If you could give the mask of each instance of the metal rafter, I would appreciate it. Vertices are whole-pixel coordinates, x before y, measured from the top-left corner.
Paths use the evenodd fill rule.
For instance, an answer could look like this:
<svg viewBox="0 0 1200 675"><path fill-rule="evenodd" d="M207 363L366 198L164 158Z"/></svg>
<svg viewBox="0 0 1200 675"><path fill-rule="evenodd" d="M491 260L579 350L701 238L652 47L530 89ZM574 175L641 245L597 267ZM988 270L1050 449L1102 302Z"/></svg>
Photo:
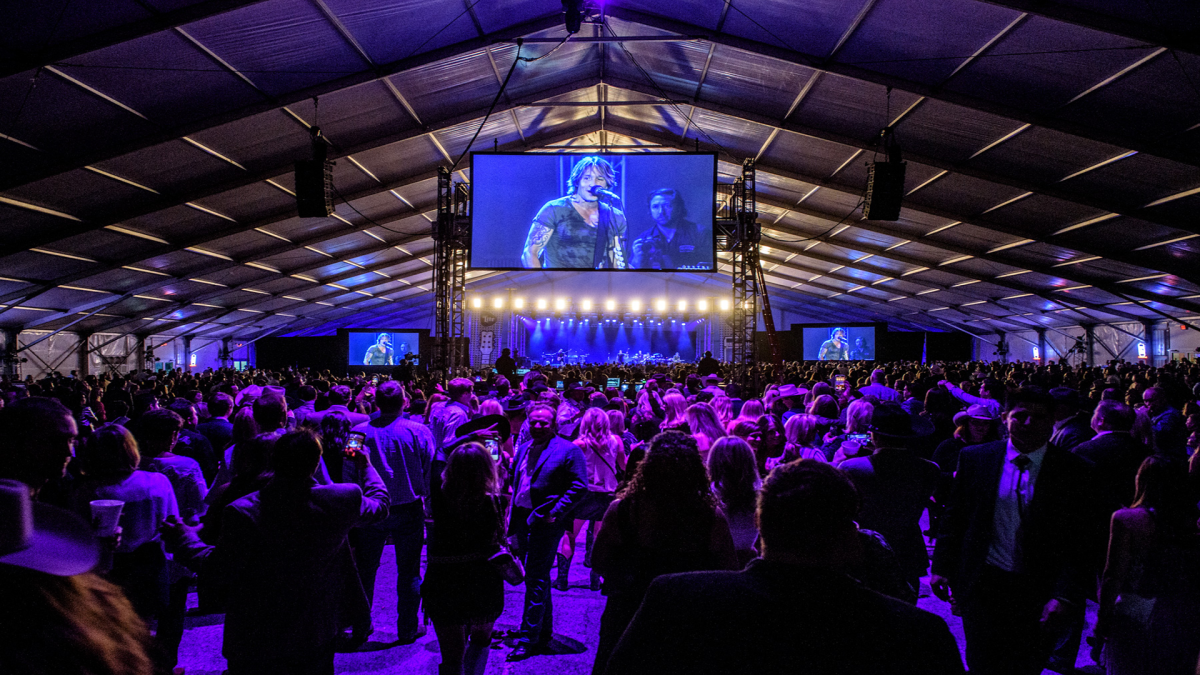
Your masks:
<svg viewBox="0 0 1200 675"><path fill-rule="evenodd" d="M1200 42L1194 34L1175 30L1171 27L1148 25L1131 21L1125 18L1094 11L1075 5L1068 5L1045 0L980 0L986 3L1028 13L1114 35L1194 54L1200 54Z"/></svg>

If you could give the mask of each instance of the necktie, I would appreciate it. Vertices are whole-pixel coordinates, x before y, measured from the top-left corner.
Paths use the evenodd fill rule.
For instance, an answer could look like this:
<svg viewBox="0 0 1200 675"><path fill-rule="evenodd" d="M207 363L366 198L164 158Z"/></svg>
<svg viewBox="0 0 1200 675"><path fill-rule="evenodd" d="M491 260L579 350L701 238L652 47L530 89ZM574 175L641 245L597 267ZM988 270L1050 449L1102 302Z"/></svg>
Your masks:
<svg viewBox="0 0 1200 675"><path fill-rule="evenodd" d="M1024 485L1028 478L1028 471L1032 461L1026 454L1020 454L1012 460L1013 464L1017 466L1019 472L1016 483L1016 492L1018 504L1019 515L1023 519L1025 515L1027 506L1025 499Z"/></svg>

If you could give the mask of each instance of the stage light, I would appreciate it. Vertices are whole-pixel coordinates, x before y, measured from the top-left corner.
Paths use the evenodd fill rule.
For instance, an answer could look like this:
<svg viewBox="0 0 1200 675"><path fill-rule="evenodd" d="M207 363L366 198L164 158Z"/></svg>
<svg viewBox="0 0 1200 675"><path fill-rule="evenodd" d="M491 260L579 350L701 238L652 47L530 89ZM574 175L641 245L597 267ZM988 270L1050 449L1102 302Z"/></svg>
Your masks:
<svg viewBox="0 0 1200 675"><path fill-rule="evenodd" d="M667 301L664 299L660 299L655 302L655 307L656 311L663 312L661 311L666 311L667 307Z"/></svg>
<svg viewBox="0 0 1200 675"><path fill-rule="evenodd" d="M730 307L730 301L727 299L722 299L719 303L719 307L721 311L729 311Z"/></svg>
<svg viewBox="0 0 1200 675"><path fill-rule="evenodd" d="M557 298L554 305L556 311L564 311L567 307L567 300L564 298Z"/></svg>
<svg viewBox="0 0 1200 675"><path fill-rule="evenodd" d="M526 301L522 298L515 298L513 301L513 305L515 309L523 309Z"/></svg>
<svg viewBox="0 0 1200 675"><path fill-rule="evenodd" d="M610 311L615 311L617 304L615 300L609 299L605 301L605 310Z"/></svg>
<svg viewBox="0 0 1200 675"><path fill-rule="evenodd" d="M680 300L677 304L678 311L683 312L687 310L687 300Z"/></svg>
<svg viewBox="0 0 1200 675"><path fill-rule="evenodd" d="M482 298L477 297L472 300L472 306L477 309L483 307L483 302Z"/></svg>
<svg viewBox="0 0 1200 675"><path fill-rule="evenodd" d="M501 309L504 304L503 298L498 297L493 299L493 307L496 309Z"/></svg>
<svg viewBox="0 0 1200 675"><path fill-rule="evenodd" d="M708 304L706 300L700 300L697 304L697 308L699 312L704 312L708 311Z"/></svg>
<svg viewBox="0 0 1200 675"><path fill-rule="evenodd" d="M630 301L630 310L633 312L639 312L642 308L642 304L640 300L635 300Z"/></svg>
<svg viewBox="0 0 1200 675"><path fill-rule="evenodd" d="M588 312L592 310L593 304L590 299L585 299L581 301L581 307L582 311Z"/></svg>
<svg viewBox="0 0 1200 675"><path fill-rule="evenodd" d="M545 310L548 306L548 301L544 298L539 298L536 302L536 308L540 310Z"/></svg>

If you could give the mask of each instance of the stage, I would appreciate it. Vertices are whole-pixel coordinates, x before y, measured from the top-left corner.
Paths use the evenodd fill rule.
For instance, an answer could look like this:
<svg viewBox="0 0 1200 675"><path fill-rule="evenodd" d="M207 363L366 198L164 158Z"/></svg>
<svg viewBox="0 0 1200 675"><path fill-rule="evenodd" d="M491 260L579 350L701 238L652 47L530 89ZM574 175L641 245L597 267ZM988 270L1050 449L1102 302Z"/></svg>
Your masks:
<svg viewBox="0 0 1200 675"><path fill-rule="evenodd" d="M517 315L516 319L523 334L525 348L522 354L536 364L557 366L584 363L622 363L628 365L666 365L673 363L696 361L705 351L699 347L705 340L708 320L704 318L691 319L659 318L629 319L529 317Z"/></svg>

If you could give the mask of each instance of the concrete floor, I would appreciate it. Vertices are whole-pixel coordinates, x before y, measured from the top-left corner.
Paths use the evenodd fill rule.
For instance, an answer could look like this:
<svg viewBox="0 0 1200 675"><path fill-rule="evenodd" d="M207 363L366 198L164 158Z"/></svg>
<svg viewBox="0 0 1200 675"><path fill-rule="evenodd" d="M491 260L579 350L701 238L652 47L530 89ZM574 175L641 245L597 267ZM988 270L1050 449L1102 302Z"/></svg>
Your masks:
<svg viewBox="0 0 1200 675"><path fill-rule="evenodd" d="M493 674L532 675L550 674L583 675L590 673L605 599L600 593L588 590L589 570L582 565L583 535L570 571L570 589L565 593L554 590L555 642L562 652L577 652L534 657L520 663L509 663L504 660L510 648L493 644L486 671ZM395 559L390 546L384 552L378 576L374 613L376 632L362 652L336 655L337 673L374 674L436 674L440 656L432 624L427 635L411 645L395 646ZM221 651L223 615L188 616L179 662L189 675L221 675L226 666ZM951 614L949 605L931 596L926 578L922 583L919 607L943 617L959 644L960 653L964 646L961 619ZM523 602L523 587L506 586L505 611L496 624L496 630L512 630L519 627ZM1076 667L1094 666L1085 643ZM1089 602L1087 628L1094 624L1096 605ZM194 593L189 604L196 606ZM1042 675L1055 675L1048 670Z"/></svg>

